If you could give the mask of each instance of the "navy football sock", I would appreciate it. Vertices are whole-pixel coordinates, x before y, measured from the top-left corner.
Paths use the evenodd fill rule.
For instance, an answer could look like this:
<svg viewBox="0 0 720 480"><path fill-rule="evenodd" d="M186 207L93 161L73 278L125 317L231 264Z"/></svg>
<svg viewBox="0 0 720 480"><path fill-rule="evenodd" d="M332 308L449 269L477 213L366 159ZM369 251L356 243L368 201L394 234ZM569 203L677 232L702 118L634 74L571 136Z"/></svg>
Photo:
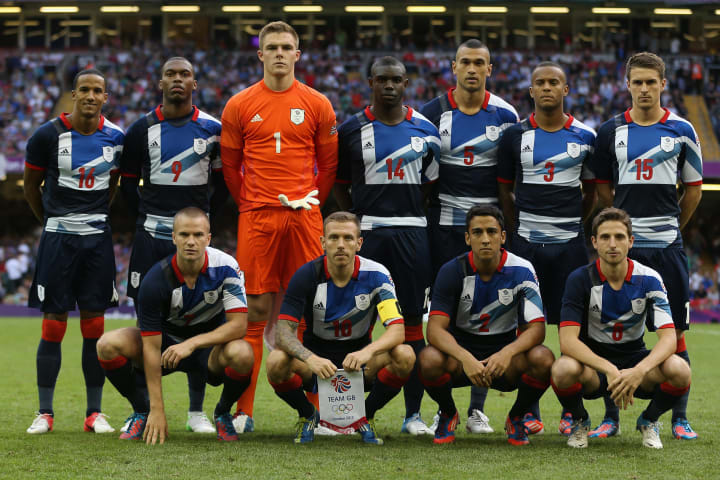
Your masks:
<svg viewBox="0 0 720 480"><path fill-rule="evenodd" d="M134 411L138 413L149 413L149 403L145 396L138 388L137 390L134 368L131 362L125 357L119 356L111 360L98 360L104 371L107 378L119 392L122 395L130 402Z"/></svg>
<svg viewBox="0 0 720 480"><path fill-rule="evenodd" d="M399 393L404 384L408 378L401 378L394 375L385 368L383 368L378 372L376 380L373 385L372 389L365 402L367 419L373 419L377 411L384 406Z"/></svg>
<svg viewBox="0 0 720 480"><path fill-rule="evenodd" d="M309 418L315 410L314 406L308 399L302 387L302 378L295 373L290 379L284 382L276 384L271 382L271 385L277 395L293 408L297 410L300 417Z"/></svg>
<svg viewBox="0 0 720 480"><path fill-rule="evenodd" d="M206 383L206 377L203 372L197 371L189 371L187 375L189 394L189 411L202 411L204 402Z"/></svg>
<svg viewBox="0 0 720 480"><path fill-rule="evenodd" d="M549 386L550 385L526 374L523 374L518 385L518 391L516 400L509 413L509 418L521 417L529 410L532 405L537 403Z"/></svg>
<svg viewBox="0 0 720 480"><path fill-rule="evenodd" d="M605 406L605 418L610 418L619 423L619 407L614 403L609 392L603 395L603 399Z"/></svg>
<svg viewBox="0 0 720 480"><path fill-rule="evenodd" d="M488 389L484 387L479 387L472 384L471 391L470 404L468 408L468 416L472 416L472 410L476 409L484 412L484 406L486 398L488 393Z"/></svg>
<svg viewBox="0 0 720 480"><path fill-rule="evenodd" d="M674 422L679 419L687 419L687 413L686 413L689 394L690 389L688 387L688 391L677 401L672 408L672 421ZM687 350L682 350L684 351L675 353L682 358L690 365L690 360L689 355Z"/></svg>
<svg viewBox="0 0 720 480"><path fill-rule="evenodd" d="M559 401L563 407L564 411L569 412L572 416L574 421L582 420L589 418L589 414L584 407L583 402L583 388L579 382L567 388L559 388L553 383L552 385Z"/></svg>
<svg viewBox="0 0 720 480"><path fill-rule="evenodd" d="M61 342L51 342L41 338L38 348L36 358L37 378L37 382L39 394L39 412L53 414L53 401L55 385L61 365Z"/></svg>
<svg viewBox="0 0 720 480"><path fill-rule="evenodd" d="M101 411L102 394L105 377L104 371L99 363L96 350L97 338L84 338L82 349L82 368L85 380L87 402L86 417L93 413Z"/></svg>
<svg viewBox="0 0 720 480"><path fill-rule="evenodd" d="M689 387L683 388L674 387L666 382L656 386L653 398L648 406L641 416L647 420L654 422L665 412L671 409L682 397L688 391Z"/></svg>
<svg viewBox="0 0 720 480"><path fill-rule="evenodd" d="M418 375L418 365L417 361L409 377L403 388L403 392L406 411L405 418L408 418L414 414L419 413L424 392L424 389ZM405 344L410 345L417 357L425 346L425 342L422 338L418 340L406 341Z"/></svg>
<svg viewBox="0 0 720 480"><path fill-rule="evenodd" d="M423 384L429 396L438 403L440 412L451 418L457 411L452 394L451 376L447 373L446 373L433 381L422 379Z"/></svg>
<svg viewBox="0 0 720 480"><path fill-rule="evenodd" d="M215 417L224 414L229 413L231 408L249 385L251 377L251 373L246 374L242 374L229 367L225 367L224 386L221 395L214 412Z"/></svg>

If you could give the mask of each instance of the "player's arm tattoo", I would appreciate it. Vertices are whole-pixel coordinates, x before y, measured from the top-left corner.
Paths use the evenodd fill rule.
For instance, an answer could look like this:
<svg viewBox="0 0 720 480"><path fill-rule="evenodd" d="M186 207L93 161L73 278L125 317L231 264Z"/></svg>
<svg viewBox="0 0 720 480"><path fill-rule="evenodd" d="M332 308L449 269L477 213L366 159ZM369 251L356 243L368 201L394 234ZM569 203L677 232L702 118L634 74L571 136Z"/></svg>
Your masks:
<svg viewBox="0 0 720 480"><path fill-rule="evenodd" d="M276 329L276 342L277 346L291 356L304 361L312 355L312 352L303 346L297 336L298 323L287 320L279 320Z"/></svg>

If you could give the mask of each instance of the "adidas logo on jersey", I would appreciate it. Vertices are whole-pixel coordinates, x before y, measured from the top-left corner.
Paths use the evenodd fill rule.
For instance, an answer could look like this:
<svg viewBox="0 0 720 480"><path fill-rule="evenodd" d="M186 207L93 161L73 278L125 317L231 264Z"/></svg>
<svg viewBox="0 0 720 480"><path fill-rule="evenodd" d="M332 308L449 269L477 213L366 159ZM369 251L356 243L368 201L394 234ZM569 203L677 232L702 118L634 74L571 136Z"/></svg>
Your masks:
<svg viewBox="0 0 720 480"><path fill-rule="evenodd" d="M450 134L448 130L447 129L443 129L440 133L441 136L449 136Z"/></svg>
<svg viewBox="0 0 720 480"><path fill-rule="evenodd" d="M622 140L621 140L616 144L616 148L626 148L626 145L624 141Z"/></svg>
<svg viewBox="0 0 720 480"><path fill-rule="evenodd" d="M252 118L250 123L259 122L261 122L263 120L259 114L254 114L256 115Z"/></svg>
<svg viewBox="0 0 720 480"><path fill-rule="evenodd" d="M63 149L59 151L59 155L70 155L70 151L66 148L63 148Z"/></svg>
<svg viewBox="0 0 720 480"><path fill-rule="evenodd" d="M365 150L371 149L375 147L371 141L368 141L367 143L363 145L362 149Z"/></svg>
<svg viewBox="0 0 720 480"><path fill-rule="evenodd" d="M159 148L160 146L157 140L154 140L150 143L149 147L152 148Z"/></svg>
<svg viewBox="0 0 720 480"><path fill-rule="evenodd" d="M471 295L469 294L465 294L462 298L461 296L461 301L470 302L472 301Z"/></svg>
<svg viewBox="0 0 720 480"><path fill-rule="evenodd" d="M313 306L313 308L318 309L324 310L325 308L325 307L322 301L319 302Z"/></svg>
<svg viewBox="0 0 720 480"><path fill-rule="evenodd" d="M597 304L593 304L595 305L592 305L590 310L595 313L600 313L600 309L598 305Z"/></svg>
<svg viewBox="0 0 720 480"><path fill-rule="evenodd" d="M534 151L530 145L525 145L522 150L522 153L530 153Z"/></svg>

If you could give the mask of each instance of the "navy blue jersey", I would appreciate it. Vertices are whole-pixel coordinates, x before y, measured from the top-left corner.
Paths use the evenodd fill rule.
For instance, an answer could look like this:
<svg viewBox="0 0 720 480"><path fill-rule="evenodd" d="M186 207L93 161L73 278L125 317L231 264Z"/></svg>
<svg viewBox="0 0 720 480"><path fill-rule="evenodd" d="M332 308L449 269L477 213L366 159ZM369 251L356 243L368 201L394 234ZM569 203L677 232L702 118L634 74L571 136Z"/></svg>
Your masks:
<svg viewBox="0 0 720 480"><path fill-rule="evenodd" d="M124 132L101 115L97 129L92 135L84 135L76 131L64 114L42 125L27 142L26 168L45 171L45 181L42 196L46 231L82 235L101 233L108 230L107 219L109 207L109 196L110 174L118 168L118 159L123 150Z"/></svg>
<svg viewBox="0 0 720 480"><path fill-rule="evenodd" d="M468 115L460 111L453 97L454 86L449 92L430 101L421 108L420 112L438 127L441 144L440 154L438 158L439 176L431 201L431 206L440 206L439 224L445 226L465 226L465 214L473 205L489 203L498 205L497 180L497 163L498 144L506 128L520 121L516 111L511 105L490 92L485 91L485 99L480 111L472 115Z"/></svg>
<svg viewBox="0 0 720 480"><path fill-rule="evenodd" d="M225 313L247 312L247 306L243 274L239 269L236 260L231 256L211 247L207 247L204 265L192 289L187 286L177 264L176 255L169 256L156 264L150 269L141 283L138 298L138 324L143 336L166 334L180 341L213 330L225 322Z"/></svg>
<svg viewBox="0 0 720 480"><path fill-rule="evenodd" d="M664 248L673 244L681 245L678 218L680 211L676 187L678 178L686 185L702 185L702 159L699 141L695 131L689 122L667 110L660 122L649 126L641 126L633 122L628 110L603 124L599 129L592 166L598 183L612 183L615 189L614 206L625 210L631 216L636 248Z"/></svg>
<svg viewBox="0 0 720 480"><path fill-rule="evenodd" d="M303 317L307 325L303 339L303 344L312 351L329 352L351 352L360 349L372 341L371 335L376 318L380 317L385 327L397 323L403 323L403 319L398 312L395 289L388 270L379 263L359 256L355 256L355 265L352 278L346 286L340 288L334 284L327 269L327 261L324 255L300 267L293 276L284 297L278 319L299 322ZM385 302L391 304L388 309Z"/></svg>
<svg viewBox="0 0 720 480"><path fill-rule="evenodd" d="M589 166L589 160L594 148L595 131L570 115L562 130L549 132L538 127L533 115L508 129L501 139L498 156L503 160L498 164L498 181L502 183L515 183L515 197L517 233L531 243L564 243L578 236L582 228L582 200L581 181L592 181L593 176Z"/></svg>
<svg viewBox="0 0 720 480"><path fill-rule="evenodd" d="M173 217L177 211L187 207L197 207L209 212L209 185L210 170L221 170L220 149L221 122L194 106L191 115L175 119L164 119L160 105L130 126L127 133L124 153L120 161L121 175L128 177L141 177L143 181L140 198L138 225L142 226L154 238L171 239Z"/></svg>
<svg viewBox="0 0 720 480"><path fill-rule="evenodd" d="M501 260L496 271L488 282L483 281L477 273L472 252L465 253L448 262L440 269L433 289L430 315L442 315L450 318L449 332L455 337L465 341L491 344L504 343L511 343L516 337L517 328L533 322L544 321L543 307L536 275L529 261L503 250Z"/></svg>
<svg viewBox="0 0 720 480"><path fill-rule="evenodd" d="M409 226L424 227L428 224L425 215L421 185L437 180L438 167L435 159L439 153L440 141L437 128L421 114L407 107L407 116L400 124L391 126L378 121L368 108L358 113L344 122L339 128L339 160L336 181L340 183L352 183L353 211L360 217L362 230L391 226Z"/></svg>
<svg viewBox="0 0 720 480"><path fill-rule="evenodd" d="M601 271L599 260L589 265L578 268L568 278L563 299L560 328L570 325L581 327L580 338L593 352L602 357L615 357L645 349L643 338L646 320L649 316L656 329L674 327L665 287L660 276L656 271L637 262L628 259L628 271L623 285L619 291L613 289Z"/></svg>

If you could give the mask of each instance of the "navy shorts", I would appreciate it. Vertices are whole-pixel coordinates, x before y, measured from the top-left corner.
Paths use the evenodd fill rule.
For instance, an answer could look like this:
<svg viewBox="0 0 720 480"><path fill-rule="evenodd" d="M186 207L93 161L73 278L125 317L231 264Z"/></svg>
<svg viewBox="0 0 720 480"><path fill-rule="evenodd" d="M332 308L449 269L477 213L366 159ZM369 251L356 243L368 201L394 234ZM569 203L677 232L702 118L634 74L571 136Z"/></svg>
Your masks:
<svg viewBox="0 0 720 480"><path fill-rule="evenodd" d="M478 360L483 360L498 352L507 345L500 343L494 344L480 344L480 342L469 342L459 338L455 338L460 346L468 351ZM509 382L504 375L495 379L489 388L505 392L512 391L517 388L517 382ZM470 380L465 374L463 369L460 376L452 380L452 388L459 388L472 385Z"/></svg>
<svg viewBox="0 0 720 480"><path fill-rule="evenodd" d="M428 232L432 262L432 271L431 278L433 283L436 278L440 268L449 261L464 253L469 251L470 247L465 243L465 234L466 230L464 226L442 226L438 224L439 219L434 218L435 214L430 214L428 220L429 221ZM439 209L437 209L437 215L439 215Z"/></svg>
<svg viewBox="0 0 720 480"><path fill-rule="evenodd" d="M359 254L382 264L389 270L395 285L398 299L403 315L421 317L427 306L427 297L429 293L431 270L429 244L426 229L417 227L385 227L374 230L362 232L363 244Z"/></svg>
<svg viewBox="0 0 720 480"><path fill-rule="evenodd" d="M689 309L689 271L688 260L684 250L680 247L669 247L667 248L632 248L629 252L629 257L657 271L660 275L665 285L667 292L675 329L682 331L688 330L690 326ZM647 325L650 330L654 330L654 325Z"/></svg>
<svg viewBox="0 0 720 480"><path fill-rule="evenodd" d="M206 382L214 386L220 385L224 379L224 371L219 374L212 374L208 368L208 360L213 347L196 349L190 356L181 360L175 369L167 369L163 367L162 371L162 375L167 375L179 371L187 373L192 372L198 373L203 375ZM162 337L162 343L161 352L164 352L168 347L181 343L163 332Z"/></svg>
<svg viewBox="0 0 720 480"><path fill-rule="evenodd" d="M142 227L138 227L135 233L129 265L128 272L127 296L136 300L142 279L153 265L176 251L176 247L171 240L157 239L153 237Z"/></svg>
<svg viewBox="0 0 720 480"><path fill-rule="evenodd" d="M634 352L631 352L621 357L608 357L607 359L620 370L631 368L635 366L650 354L650 350L645 349ZM583 397L587 399L594 399L602 397L607 393L608 381L606 375L600 372L597 372L600 381L600 385L598 389L592 392L584 393ZM634 396L639 398L646 399L652 398L654 392L648 392L639 387L635 392Z"/></svg>
<svg viewBox="0 0 720 480"><path fill-rule="evenodd" d="M589 263L585 242L582 234L566 243L556 244L545 244L529 242L515 233L513 237L510 249L513 253L531 262L536 272L539 283L541 296L546 315L546 323L555 325L559 324L563 296L567 279L574 270Z"/></svg>
<svg viewBox="0 0 720 480"><path fill-rule="evenodd" d="M80 310L100 312L117 305L118 295L115 289L115 261L111 234L109 230L100 234L80 235L43 231L39 244L37 264L30 293L29 306L40 309L43 313L62 313L73 311L77 305Z"/></svg>

